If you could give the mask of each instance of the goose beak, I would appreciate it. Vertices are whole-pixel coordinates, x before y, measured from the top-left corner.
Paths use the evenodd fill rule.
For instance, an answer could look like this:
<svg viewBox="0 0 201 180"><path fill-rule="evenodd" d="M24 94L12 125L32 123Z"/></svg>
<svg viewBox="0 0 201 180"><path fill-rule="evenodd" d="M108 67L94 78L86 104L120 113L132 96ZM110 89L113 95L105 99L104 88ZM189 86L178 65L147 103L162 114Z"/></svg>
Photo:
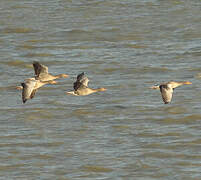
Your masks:
<svg viewBox="0 0 201 180"><path fill-rule="evenodd" d="M51 81L50 85L51 84L57 84L57 81Z"/></svg>
<svg viewBox="0 0 201 180"><path fill-rule="evenodd" d="M106 91L108 89L104 88L101 88L101 91Z"/></svg>
<svg viewBox="0 0 201 180"><path fill-rule="evenodd" d="M159 85L155 85L148 88L152 89L159 89Z"/></svg>
<svg viewBox="0 0 201 180"><path fill-rule="evenodd" d="M187 81L184 83L188 85L193 84L191 82Z"/></svg>
<svg viewBox="0 0 201 180"><path fill-rule="evenodd" d="M16 86L17 91L18 90L22 90L24 88L21 86Z"/></svg>
<svg viewBox="0 0 201 180"><path fill-rule="evenodd" d="M65 78L69 77L69 75L65 74L63 74L62 77Z"/></svg>

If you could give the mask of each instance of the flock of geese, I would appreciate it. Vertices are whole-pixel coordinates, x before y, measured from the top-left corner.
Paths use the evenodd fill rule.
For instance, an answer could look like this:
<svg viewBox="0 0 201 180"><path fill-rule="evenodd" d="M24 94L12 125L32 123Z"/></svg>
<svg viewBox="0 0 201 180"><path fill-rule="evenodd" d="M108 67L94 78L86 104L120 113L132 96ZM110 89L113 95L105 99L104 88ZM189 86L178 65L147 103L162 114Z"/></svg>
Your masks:
<svg viewBox="0 0 201 180"><path fill-rule="evenodd" d="M66 74L53 75L48 72L48 67L40 63L35 61L34 63L33 61L33 69L34 67L35 76L32 78L25 79L25 80L21 85L16 88L22 90L22 100L24 104L28 99L32 99L35 95L38 89L46 84L54 84L58 83L54 80L60 78L66 78L69 76ZM99 88L95 89L89 88L88 85L89 80L85 74L84 73L84 72L77 76L77 80L74 82L73 86L74 90L65 93L76 96L83 96L91 94L97 92L105 91L108 89L103 88ZM161 95L164 102L166 104L170 103L172 99L173 92L175 88L185 84L187 85L192 84L191 82L187 81L178 82L174 81L169 82L158 85L152 86L151 89L160 89Z"/></svg>
<svg viewBox="0 0 201 180"><path fill-rule="evenodd" d="M46 84L56 84L57 82L53 80L60 78L66 78L69 76L66 74L53 75L48 72L48 67L38 62L33 62L33 66L35 74L36 75L32 78L25 79L25 80L22 84L21 82L21 86L17 86L17 89L22 90L22 100L24 104L28 99L32 99L35 95L38 89ZM102 91L106 91L106 89L104 88L93 89L88 87L88 84L89 80L85 74L83 73L82 73L77 76L77 79L73 86L74 87L74 91L67 92L65 93L77 96L81 96L88 95L93 93Z"/></svg>

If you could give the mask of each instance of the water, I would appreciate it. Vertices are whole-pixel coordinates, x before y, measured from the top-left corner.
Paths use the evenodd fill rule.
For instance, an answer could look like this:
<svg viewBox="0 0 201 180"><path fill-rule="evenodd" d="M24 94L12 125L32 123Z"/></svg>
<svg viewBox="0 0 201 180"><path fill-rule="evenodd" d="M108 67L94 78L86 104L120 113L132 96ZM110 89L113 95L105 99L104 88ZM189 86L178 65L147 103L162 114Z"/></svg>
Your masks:
<svg viewBox="0 0 201 180"><path fill-rule="evenodd" d="M0 0L0 102L0 179L82 179L121 179L125 180L132 179L146 180L167 179L190 180L201 179L201 155L200 151L201 135L201 115L200 111L201 83L201 63L200 59L201 51L201 23L201 8L199 0L185 1L169 0L165 1L159 0L127 0L123 1L117 0L85 0L81 1L61 0L48 0L44 1L36 0L24 1ZM59 79L57 85L46 85L38 91L34 99L22 105L21 92L13 88L27 78L33 76L32 61L39 61L49 67L49 71L53 74L67 73L70 77L66 79ZM65 91L71 90L76 75L81 72L86 72L92 88L104 87L109 90L84 97L66 96ZM149 86L171 80L189 80L194 84L180 87L175 90L172 103L167 105L163 104L159 91L150 90Z"/></svg>

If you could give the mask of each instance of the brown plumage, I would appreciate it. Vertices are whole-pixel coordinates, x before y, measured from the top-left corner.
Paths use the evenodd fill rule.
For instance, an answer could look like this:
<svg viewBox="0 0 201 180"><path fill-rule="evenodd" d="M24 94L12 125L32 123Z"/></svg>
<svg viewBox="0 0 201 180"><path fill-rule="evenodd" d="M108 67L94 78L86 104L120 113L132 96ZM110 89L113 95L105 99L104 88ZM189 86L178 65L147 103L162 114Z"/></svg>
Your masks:
<svg viewBox="0 0 201 180"><path fill-rule="evenodd" d="M80 74L77 77L76 83L75 81L73 85L74 91L67 92L67 94L69 94L77 96L83 96L91 94L97 92L106 91L106 89L105 88L101 88L93 89L89 88L88 85L89 80L84 73L84 72Z"/></svg>
<svg viewBox="0 0 201 180"><path fill-rule="evenodd" d="M182 82L170 81L171 82L164 83L160 85L153 86L150 88L155 89L160 89L161 95L163 100L165 104L167 104L171 102L174 89L175 88L185 84L187 85L192 84L191 82L187 81Z"/></svg>
<svg viewBox="0 0 201 180"><path fill-rule="evenodd" d="M83 85L87 87L88 87L88 84L89 80L84 73L83 71L82 73L77 76L77 79L75 83L74 81L73 87L76 92L82 85Z"/></svg>
<svg viewBox="0 0 201 180"><path fill-rule="evenodd" d="M22 89L22 100L24 104L28 99L32 99L35 95L38 89L42 86L46 84L56 84L56 81L53 80L59 78L64 78L69 76L65 74L55 75L55 76L48 73L48 67L43 65L38 62L33 62L33 65L35 73L35 77L33 78L29 78L24 80L26 81L20 84L22 85L20 86L15 87L20 90Z"/></svg>
<svg viewBox="0 0 201 180"><path fill-rule="evenodd" d="M60 78L66 78L69 76L66 74L53 75L49 73L48 72L48 67L44 65L40 64L40 63L35 61L34 63L33 61L33 65L35 73L35 77L37 80L46 81L54 80Z"/></svg>
<svg viewBox="0 0 201 180"><path fill-rule="evenodd" d="M28 78L30 79L26 79L25 82L21 83L22 87L21 90L22 88L22 100L24 104L28 99L32 99L35 95L38 89L44 85L49 83L50 84L54 84L57 82L53 81L43 81L37 80L34 78Z"/></svg>

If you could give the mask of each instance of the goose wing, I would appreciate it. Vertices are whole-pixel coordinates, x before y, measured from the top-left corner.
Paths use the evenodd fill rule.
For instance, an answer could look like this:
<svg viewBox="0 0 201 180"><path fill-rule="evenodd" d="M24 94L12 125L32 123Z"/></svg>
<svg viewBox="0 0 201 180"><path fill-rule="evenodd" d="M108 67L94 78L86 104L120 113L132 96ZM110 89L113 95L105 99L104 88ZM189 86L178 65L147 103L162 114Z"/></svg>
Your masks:
<svg viewBox="0 0 201 180"><path fill-rule="evenodd" d="M28 99L29 99L34 97L36 90L34 90L35 84L36 86L36 81L32 80L28 81L25 81L27 82L21 83L21 84L23 88L22 93L22 100L24 104Z"/></svg>
<svg viewBox="0 0 201 180"><path fill-rule="evenodd" d="M83 71L82 73L77 76L77 81L81 81L85 75Z"/></svg>
<svg viewBox="0 0 201 180"><path fill-rule="evenodd" d="M160 85L160 90L162 98L165 104L169 104L167 103L171 102L172 97L173 93L173 88L171 88L166 85Z"/></svg>
<svg viewBox="0 0 201 180"><path fill-rule="evenodd" d="M77 81L78 81L85 86L88 86L89 79L88 78L84 73L84 72L80 74L77 76Z"/></svg>
<svg viewBox="0 0 201 180"><path fill-rule="evenodd" d="M81 82L77 81L75 83L74 81L73 87L76 92L78 89L82 84Z"/></svg>
<svg viewBox="0 0 201 180"><path fill-rule="evenodd" d="M37 89L34 89L31 94L30 96L30 100L31 99L35 96Z"/></svg>
<svg viewBox="0 0 201 180"><path fill-rule="evenodd" d="M88 87L88 85L89 79L85 76L81 81L81 82L84 86Z"/></svg>
<svg viewBox="0 0 201 180"><path fill-rule="evenodd" d="M35 70L35 76L37 77L41 76L39 75L43 73L45 74L48 74L48 67L44 65L40 64L40 63L35 61L34 63L33 61L34 72Z"/></svg>
<svg viewBox="0 0 201 180"><path fill-rule="evenodd" d="M77 76L77 80L78 81L74 82L73 87L76 92L78 88L80 88L81 85L83 85L87 87L88 85L89 80L85 74L84 73L83 71L82 73Z"/></svg>

